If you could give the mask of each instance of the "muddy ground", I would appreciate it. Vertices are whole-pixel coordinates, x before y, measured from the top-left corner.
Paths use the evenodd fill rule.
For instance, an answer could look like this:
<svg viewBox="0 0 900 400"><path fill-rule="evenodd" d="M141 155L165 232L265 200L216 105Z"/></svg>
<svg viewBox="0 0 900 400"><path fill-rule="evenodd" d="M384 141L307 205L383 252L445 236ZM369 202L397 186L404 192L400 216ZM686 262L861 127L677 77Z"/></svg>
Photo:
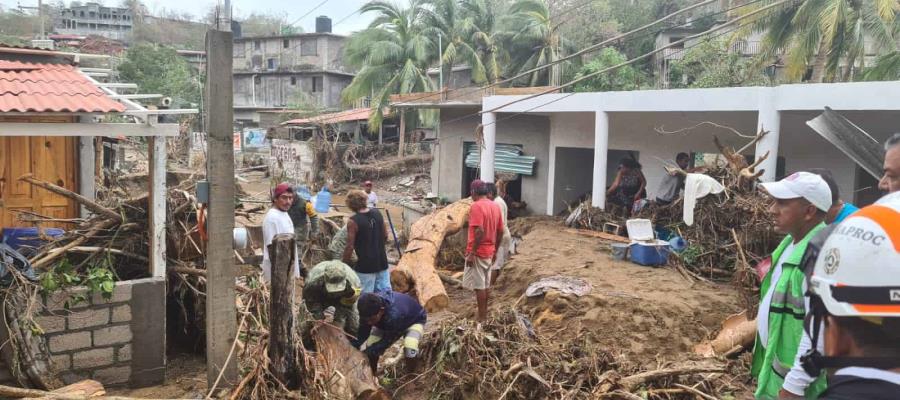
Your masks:
<svg viewBox="0 0 900 400"><path fill-rule="evenodd" d="M668 268L651 268L611 259L607 243L565 231L560 221L546 218L535 218L528 221L529 231L524 236L518 250L504 269L492 294L492 310L515 307L530 317L539 335L563 342L587 335L623 362L649 368L669 362L696 359L692 352L693 345L712 335L727 316L740 311L740 301L736 291L728 284L689 283L675 270ZM202 398L206 389L203 357L173 353L170 357L167 385L137 390L112 390L113 394L152 398ZM582 298L551 291L546 297L524 298L523 294L528 285L543 277L557 274L583 278L592 284L593 290ZM472 318L475 307L474 294L448 285L451 302L449 309L429 315L429 329L457 314Z"/></svg>

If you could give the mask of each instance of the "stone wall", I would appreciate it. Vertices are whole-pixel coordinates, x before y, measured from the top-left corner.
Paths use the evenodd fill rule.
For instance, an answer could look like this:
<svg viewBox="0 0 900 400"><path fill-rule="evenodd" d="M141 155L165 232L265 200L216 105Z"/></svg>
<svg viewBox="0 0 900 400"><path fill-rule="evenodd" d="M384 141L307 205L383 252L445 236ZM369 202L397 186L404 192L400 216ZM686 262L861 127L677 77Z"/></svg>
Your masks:
<svg viewBox="0 0 900 400"><path fill-rule="evenodd" d="M108 386L144 387L163 383L165 378L165 278L148 278L136 280L118 282L111 298L106 299L97 294L89 296L87 301L71 304L72 296L85 295L86 289L80 288L66 292L55 293L46 300L46 309L34 319L45 333L54 368L66 384L85 379L94 379ZM0 382L13 383L7 367L0 362ZM66 308L66 302L70 302L70 307Z"/></svg>

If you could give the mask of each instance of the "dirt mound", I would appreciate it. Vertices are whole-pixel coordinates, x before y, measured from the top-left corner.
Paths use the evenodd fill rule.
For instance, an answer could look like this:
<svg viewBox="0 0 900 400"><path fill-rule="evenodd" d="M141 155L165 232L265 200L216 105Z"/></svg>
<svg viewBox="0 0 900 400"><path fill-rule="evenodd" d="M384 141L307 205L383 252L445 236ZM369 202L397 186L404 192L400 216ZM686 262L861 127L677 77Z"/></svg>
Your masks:
<svg viewBox="0 0 900 400"><path fill-rule="evenodd" d="M495 304L510 304L518 302L533 322L538 333L567 341L591 332L600 346L621 358L637 363L653 363L664 360L683 359L693 345L707 337L717 329L724 318L740 310L739 296L732 286L688 282L675 270L664 268L651 268L613 260L608 253L606 244L597 240L565 232L558 222L540 221L534 223L518 248L519 252L506 266L494 290ZM550 290L544 297L524 298L523 294L528 285L545 276L566 275L585 279L593 285L591 293L580 298Z"/></svg>

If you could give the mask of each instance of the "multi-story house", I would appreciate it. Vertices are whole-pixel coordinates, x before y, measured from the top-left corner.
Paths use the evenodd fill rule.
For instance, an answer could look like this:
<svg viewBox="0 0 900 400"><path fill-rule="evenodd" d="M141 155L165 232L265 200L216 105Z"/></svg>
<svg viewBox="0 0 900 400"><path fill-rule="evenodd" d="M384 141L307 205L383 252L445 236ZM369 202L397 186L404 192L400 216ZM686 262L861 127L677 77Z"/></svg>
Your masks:
<svg viewBox="0 0 900 400"><path fill-rule="evenodd" d="M330 18L319 16L316 22L316 32L310 33L257 37L242 37L234 39L233 62L234 120L245 126L259 126L259 112L284 109L293 106L313 107L321 112L341 110L341 91L350 84L355 74L343 64L343 49L346 37L331 33L331 22Z"/></svg>
<svg viewBox="0 0 900 400"><path fill-rule="evenodd" d="M89 2L82 5L74 5L61 9L54 19L54 30L60 34L83 35L98 35L117 40L124 41L129 38L133 28L133 16L131 10L126 8L104 6L98 3Z"/></svg>

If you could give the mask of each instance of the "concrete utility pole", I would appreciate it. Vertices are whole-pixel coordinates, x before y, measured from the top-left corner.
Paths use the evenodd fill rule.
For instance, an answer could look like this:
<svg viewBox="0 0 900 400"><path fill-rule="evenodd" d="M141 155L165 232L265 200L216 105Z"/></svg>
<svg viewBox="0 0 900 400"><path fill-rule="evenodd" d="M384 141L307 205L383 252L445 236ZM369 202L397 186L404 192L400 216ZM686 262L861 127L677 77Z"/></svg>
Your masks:
<svg viewBox="0 0 900 400"><path fill-rule="evenodd" d="M236 336L235 278L237 270L233 253L234 204L235 186L234 175L233 128L232 35L229 31L211 30L207 32L206 48L208 57L207 70L207 111L208 141L207 178L210 184L210 195L207 221L209 234L207 258L206 335L207 373L208 387L212 388L221 375L220 387L234 386L238 377L235 357L225 363ZM230 22L224 25L230 29Z"/></svg>

